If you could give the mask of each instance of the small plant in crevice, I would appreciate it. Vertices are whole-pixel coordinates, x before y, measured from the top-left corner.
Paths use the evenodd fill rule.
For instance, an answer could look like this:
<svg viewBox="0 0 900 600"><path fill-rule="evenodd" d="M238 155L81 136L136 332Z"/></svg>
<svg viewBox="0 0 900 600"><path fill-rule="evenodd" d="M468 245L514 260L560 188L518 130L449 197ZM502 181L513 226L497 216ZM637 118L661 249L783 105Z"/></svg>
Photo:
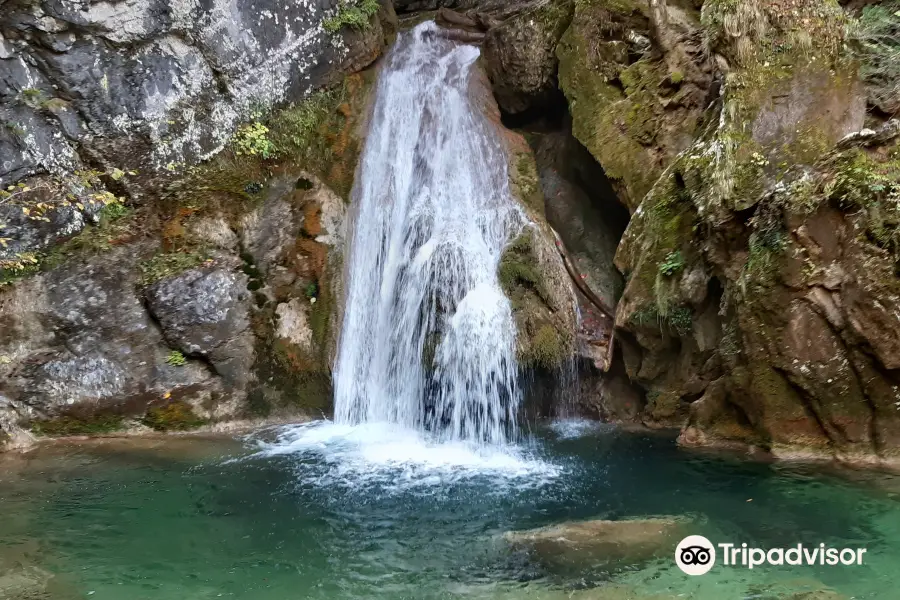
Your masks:
<svg viewBox="0 0 900 600"><path fill-rule="evenodd" d="M313 299L317 297L318 293L318 286L316 282L310 282L305 289L305 296L309 299Z"/></svg>
<svg viewBox="0 0 900 600"><path fill-rule="evenodd" d="M258 157L265 159L272 157L275 153L275 146L268 136L269 132L269 128L261 123L254 122L243 125L237 129L232 138L232 144L235 154L239 156L244 155Z"/></svg>
<svg viewBox="0 0 900 600"><path fill-rule="evenodd" d="M684 259L680 251L669 252L664 261L659 266L659 271L662 276L671 276L681 271L684 267Z"/></svg>
<svg viewBox="0 0 900 600"><path fill-rule="evenodd" d="M176 350L172 350L167 356L165 360L166 363L171 366L175 366L179 367L185 365L187 361L184 355L180 351Z"/></svg>

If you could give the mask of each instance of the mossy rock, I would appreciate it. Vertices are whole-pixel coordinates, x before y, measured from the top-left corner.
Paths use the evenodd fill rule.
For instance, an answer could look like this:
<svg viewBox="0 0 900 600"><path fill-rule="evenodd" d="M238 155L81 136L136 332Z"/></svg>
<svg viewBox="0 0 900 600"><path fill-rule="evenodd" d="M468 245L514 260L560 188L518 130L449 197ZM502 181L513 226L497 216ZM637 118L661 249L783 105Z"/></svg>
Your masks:
<svg viewBox="0 0 900 600"><path fill-rule="evenodd" d="M163 405L150 407L142 420L143 424L157 431L187 431L199 428L207 422L196 414L190 404L184 401L176 400Z"/></svg>
<svg viewBox="0 0 900 600"><path fill-rule="evenodd" d="M94 414L71 414L58 416L50 419L32 422L31 429L36 434L55 437L98 435L114 432L123 429L124 415L113 412L99 412Z"/></svg>
<svg viewBox="0 0 900 600"><path fill-rule="evenodd" d="M501 287L511 302L518 332L517 343L517 357L520 367L527 369L536 368L552 369L559 366L573 354L574 346L573 332L565 324L563 315L552 309L554 302L546 286L547 278L537 253L537 234L534 227L528 227L508 246L501 259L498 269L498 275Z"/></svg>

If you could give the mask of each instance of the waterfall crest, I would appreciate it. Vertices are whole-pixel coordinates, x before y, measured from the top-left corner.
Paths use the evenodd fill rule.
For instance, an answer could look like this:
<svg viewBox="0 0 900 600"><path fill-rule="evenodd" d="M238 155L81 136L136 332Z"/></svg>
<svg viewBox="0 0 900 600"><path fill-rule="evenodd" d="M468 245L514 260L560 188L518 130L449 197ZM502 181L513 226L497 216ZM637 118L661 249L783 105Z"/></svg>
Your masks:
<svg viewBox="0 0 900 600"><path fill-rule="evenodd" d="M498 138L469 96L469 78L479 49L444 39L432 22L400 35L379 78L374 110L353 194L354 221L348 260L345 312L334 376L336 422L346 424L385 422L426 430L441 439L503 445L516 437L516 416L520 400L515 352L516 331L510 303L499 286L497 270L503 249L527 222L509 190L506 156Z"/></svg>

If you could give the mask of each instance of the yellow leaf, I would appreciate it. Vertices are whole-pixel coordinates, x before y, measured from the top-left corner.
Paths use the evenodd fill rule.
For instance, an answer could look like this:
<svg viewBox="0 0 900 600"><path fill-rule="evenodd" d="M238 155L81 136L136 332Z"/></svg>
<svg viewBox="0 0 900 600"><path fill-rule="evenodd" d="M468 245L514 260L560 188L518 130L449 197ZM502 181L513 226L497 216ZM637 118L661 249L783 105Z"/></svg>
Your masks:
<svg viewBox="0 0 900 600"><path fill-rule="evenodd" d="M84 210L85 207L84 206L81 202L77 202L76 205L79 210Z"/></svg>

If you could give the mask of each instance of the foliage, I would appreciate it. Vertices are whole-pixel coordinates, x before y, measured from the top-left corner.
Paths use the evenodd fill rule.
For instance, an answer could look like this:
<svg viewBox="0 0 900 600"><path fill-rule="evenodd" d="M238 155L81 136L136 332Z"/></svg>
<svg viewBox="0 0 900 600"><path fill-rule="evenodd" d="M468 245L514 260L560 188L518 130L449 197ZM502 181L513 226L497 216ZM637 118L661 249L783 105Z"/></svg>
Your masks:
<svg viewBox="0 0 900 600"><path fill-rule="evenodd" d="M48 222L60 211L78 210L88 213L89 206L95 209L99 204L98 225L96 229L87 227L60 247L49 251L23 251L0 259L0 288L53 266L63 257L73 250L85 248L100 251L109 249L112 242L127 231L127 226L114 224L133 212L123 204L124 198L119 198L102 188L100 177L107 176L122 178L126 172L116 169L108 173L99 171L79 171L71 174L66 178L47 179L34 186L21 182L0 191L0 205L9 205L29 221ZM13 238L0 236L0 251L8 247ZM0 231L9 226L6 222L0 221Z"/></svg>
<svg viewBox="0 0 900 600"><path fill-rule="evenodd" d="M267 159L271 157L275 154L275 146L268 136L269 128L258 122L254 122L243 125L237 129L232 139L232 144L236 155L241 156L247 155Z"/></svg>
<svg viewBox="0 0 900 600"><path fill-rule="evenodd" d="M335 33L347 26L359 29L367 29L370 25L370 18L379 11L380 7L378 0L343 0L339 6L336 14L329 18L323 21L323 26L326 31L330 33Z"/></svg>
<svg viewBox="0 0 900 600"><path fill-rule="evenodd" d="M173 401L163 406L151 407L142 420L143 424L157 431L185 431L195 429L205 424L205 420L196 415L189 404L183 401Z"/></svg>
<svg viewBox="0 0 900 600"><path fill-rule="evenodd" d="M180 351L176 350L172 350L166 357L165 362L171 366L182 366L186 364L186 359Z"/></svg>
<svg viewBox="0 0 900 600"><path fill-rule="evenodd" d="M0 259L0 288L39 271L40 269L40 260L38 254L30 252L16 253L11 259Z"/></svg>
<svg viewBox="0 0 900 600"><path fill-rule="evenodd" d="M684 266L684 259L680 251L674 251L667 255L664 262L659 265L659 273L665 276L671 276L681 271Z"/></svg>
<svg viewBox="0 0 900 600"><path fill-rule="evenodd" d="M836 173L824 183L824 193L826 197L846 208L859 209L866 218L867 232L875 243L882 247L900 255L900 160L877 161L863 151L857 149L837 158L835 163Z"/></svg>
<svg viewBox="0 0 900 600"><path fill-rule="evenodd" d="M320 162L331 158L331 147L322 143L320 132L328 129L331 122L337 118L336 109L344 99L344 87L321 90L313 93L301 102L293 104L270 119L268 123L275 149L280 154L300 155L307 159L312 158Z"/></svg>
<svg viewBox="0 0 900 600"><path fill-rule="evenodd" d="M693 327L693 314L689 307L680 306L669 309L665 314L661 314L657 305L650 304L633 313L628 322L633 326L662 328L666 327L681 337L689 335Z"/></svg>
<svg viewBox="0 0 900 600"><path fill-rule="evenodd" d="M869 85L876 103L896 103L900 93L900 0L891 0L866 7L857 21L853 22L849 28L849 37L853 44L854 52L861 65L860 70L862 76Z"/></svg>

